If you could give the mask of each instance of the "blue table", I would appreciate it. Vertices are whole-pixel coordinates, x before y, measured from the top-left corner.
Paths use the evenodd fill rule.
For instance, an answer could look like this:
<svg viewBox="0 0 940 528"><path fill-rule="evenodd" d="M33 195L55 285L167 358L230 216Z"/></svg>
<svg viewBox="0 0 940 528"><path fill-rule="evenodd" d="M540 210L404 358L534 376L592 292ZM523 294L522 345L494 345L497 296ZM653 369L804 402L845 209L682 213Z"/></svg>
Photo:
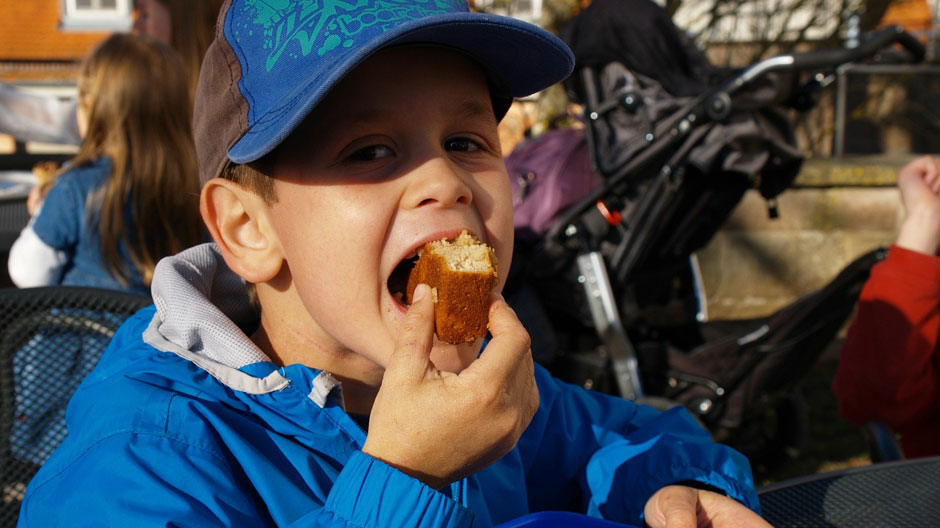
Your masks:
<svg viewBox="0 0 940 528"><path fill-rule="evenodd" d="M888 462L789 479L760 489L759 494L764 518L776 528L868 528L872 527L915 528L940 527L940 457L932 457ZM497 528L625 528L625 525L565 512L542 512L526 515Z"/></svg>
<svg viewBox="0 0 940 528"><path fill-rule="evenodd" d="M529 514L503 524L499 524L496 528L635 528L630 526L594 518L579 514L561 511L546 511Z"/></svg>

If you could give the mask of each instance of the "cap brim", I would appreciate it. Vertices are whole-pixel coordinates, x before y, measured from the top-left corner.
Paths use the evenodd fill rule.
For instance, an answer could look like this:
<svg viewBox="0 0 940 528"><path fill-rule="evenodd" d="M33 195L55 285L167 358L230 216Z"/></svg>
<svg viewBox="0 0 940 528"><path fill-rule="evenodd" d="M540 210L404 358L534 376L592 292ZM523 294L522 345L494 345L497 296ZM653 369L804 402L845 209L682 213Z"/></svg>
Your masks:
<svg viewBox="0 0 940 528"><path fill-rule="evenodd" d="M322 79L312 78L308 84L299 87L295 93L257 119L246 133L229 149L229 158L236 163L247 163L257 160L274 149L300 124L314 106L347 74L364 60L379 50L396 45L415 43L430 43L452 47L465 53L482 64L489 73L498 77L498 81L511 97L527 96L561 81L571 73L574 65L574 57L570 50L560 39L538 27L512 18L478 13L453 13L424 18L393 28L355 51L338 64Z"/></svg>

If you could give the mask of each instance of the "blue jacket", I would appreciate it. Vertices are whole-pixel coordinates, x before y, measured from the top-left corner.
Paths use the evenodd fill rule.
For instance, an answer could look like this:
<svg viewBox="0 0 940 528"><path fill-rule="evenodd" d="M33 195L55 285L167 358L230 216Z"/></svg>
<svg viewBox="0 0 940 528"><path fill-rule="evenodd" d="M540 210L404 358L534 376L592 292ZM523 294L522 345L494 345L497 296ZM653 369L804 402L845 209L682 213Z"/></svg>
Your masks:
<svg viewBox="0 0 940 528"><path fill-rule="evenodd" d="M491 526L534 511L567 509L634 524L642 524L642 507L655 490L670 483L693 480L717 487L755 510L759 507L746 458L729 448L713 443L682 408L665 413L559 382L537 366L540 409L514 449L491 467L438 491L361 452L366 434L342 408L342 389L329 373L298 365L277 368L244 335L256 322L240 280L225 268L214 246L206 243L160 263L153 285L155 304L130 318L116 334L103 358L75 394L67 410L68 437L29 484L21 509L20 526L84 525L143 526L309 526L408 527Z"/></svg>

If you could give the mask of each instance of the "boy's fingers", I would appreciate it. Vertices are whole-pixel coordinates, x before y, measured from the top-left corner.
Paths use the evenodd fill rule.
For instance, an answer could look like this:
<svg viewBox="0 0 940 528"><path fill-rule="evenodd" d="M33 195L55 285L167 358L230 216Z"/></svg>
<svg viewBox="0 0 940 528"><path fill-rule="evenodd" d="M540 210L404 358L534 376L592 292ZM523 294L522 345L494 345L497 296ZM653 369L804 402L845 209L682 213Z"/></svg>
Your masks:
<svg viewBox="0 0 940 528"><path fill-rule="evenodd" d="M419 284L414 291L411 305L405 316L397 339L396 346L386 370L386 377L391 373L412 380L420 379L426 374L430 362L429 358L434 332L434 307L429 286L425 284Z"/></svg>
<svg viewBox="0 0 940 528"><path fill-rule="evenodd" d="M502 341L512 341L516 346L513 348L520 348L526 350L531 346L530 337L514 311L506 302L501 295L496 295L490 307L488 328L494 339L498 339Z"/></svg>
<svg viewBox="0 0 940 528"><path fill-rule="evenodd" d="M936 193L938 183L940 183L940 165L940 161L934 156L928 156L926 163L925 180Z"/></svg>
<svg viewBox="0 0 940 528"><path fill-rule="evenodd" d="M932 169L934 173L940 172L940 158L931 154L930 156L927 156L929 164Z"/></svg>
<svg viewBox="0 0 940 528"><path fill-rule="evenodd" d="M531 340L529 335L514 312L501 296L497 295L490 307L488 325L492 338L478 360L471 364L471 368L488 370L489 375L499 374L506 378L518 370L519 362L532 362L530 350ZM499 353L492 353L498 349Z"/></svg>
<svg viewBox="0 0 940 528"><path fill-rule="evenodd" d="M697 493L692 489L679 486L668 486L657 491L647 504L645 508L645 514L647 522L652 528L695 528L697 524Z"/></svg>

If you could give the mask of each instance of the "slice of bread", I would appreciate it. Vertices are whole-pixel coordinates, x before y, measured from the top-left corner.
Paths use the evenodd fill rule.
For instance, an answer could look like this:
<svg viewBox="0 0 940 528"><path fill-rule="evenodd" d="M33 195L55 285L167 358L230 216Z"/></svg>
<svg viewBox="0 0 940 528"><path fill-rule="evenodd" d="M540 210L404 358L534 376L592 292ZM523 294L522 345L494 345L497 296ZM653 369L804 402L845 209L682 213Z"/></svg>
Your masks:
<svg viewBox="0 0 940 528"><path fill-rule="evenodd" d="M409 276L406 293L409 304L416 286L422 282L432 287L432 297L435 303L435 322L436 334L441 341L453 344L472 342L486 335L488 322L489 296L498 283L498 265L494 250L464 231L452 241L446 239L428 242Z"/></svg>

